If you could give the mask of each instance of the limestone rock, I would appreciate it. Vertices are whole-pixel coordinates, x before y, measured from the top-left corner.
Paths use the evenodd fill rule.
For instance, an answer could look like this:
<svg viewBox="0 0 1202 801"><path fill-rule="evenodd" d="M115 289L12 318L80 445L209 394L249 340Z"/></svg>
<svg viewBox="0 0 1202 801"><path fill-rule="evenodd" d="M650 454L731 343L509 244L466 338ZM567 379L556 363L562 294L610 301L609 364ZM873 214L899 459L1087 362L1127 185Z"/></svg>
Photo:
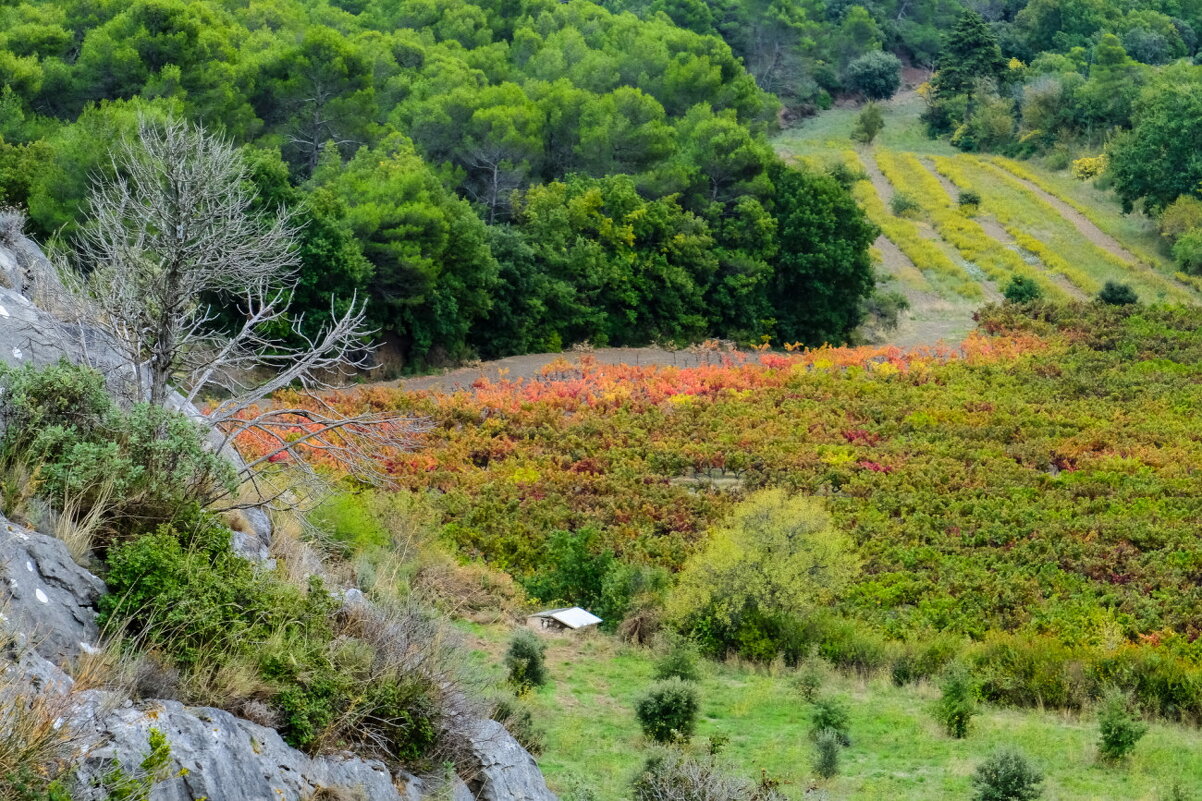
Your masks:
<svg viewBox="0 0 1202 801"><path fill-rule="evenodd" d="M471 736L471 751L478 765L475 774L468 777L468 785L479 801L557 801L557 797L550 791L534 759L499 722L483 719L474 724Z"/></svg>
<svg viewBox="0 0 1202 801"><path fill-rule="evenodd" d="M96 604L105 589L102 581L75 563L63 543L55 538L33 532L0 518L0 571L4 579L0 586L0 606L7 618L6 629L24 635L38 654L60 664L97 645Z"/></svg>
<svg viewBox="0 0 1202 801"><path fill-rule="evenodd" d="M102 801L106 796L100 783L116 762L131 770L146 756L151 728L161 731L171 745L172 773L184 768L187 773L155 786L151 801L194 801L203 797L210 801L302 801L321 789L346 791L372 801L408 801L406 785L422 786L417 779L403 774L395 780L382 763L345 756L311 758L287 745L276 731L247 721L219 709L187 707L175 701L149 701L109 711L93 722L94 730L87 735L96 743L78 765L74 798L78 801Z"/></svg>

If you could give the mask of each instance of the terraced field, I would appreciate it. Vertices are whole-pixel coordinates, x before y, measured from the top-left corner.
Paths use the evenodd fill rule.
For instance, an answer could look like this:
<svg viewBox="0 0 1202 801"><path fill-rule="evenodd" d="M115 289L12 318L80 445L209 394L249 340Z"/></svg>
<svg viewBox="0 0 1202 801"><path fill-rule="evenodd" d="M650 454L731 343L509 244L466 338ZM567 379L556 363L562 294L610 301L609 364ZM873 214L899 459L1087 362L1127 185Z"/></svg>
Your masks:
<svg viewBox="0 0 1202 801"><path fill-rule="evenodd" d="M1157 233L1146 218L1122 215L1116 202L1096 187L1036 167L995 156L959 153L943 142L925 139L918 117L922 102L911 92L900 95L885 107L886 128L873 147L854 146L849 137L856 109L833 109L781 135L775 144L781 155L821 167L841 161L865 176L852 190L882 233L873 251L889 287L906 295L912 312L893 337L896 344L909 345L958 340L972 328L972 313L981 304L998 300L1010 277L1020 275L1035 281L1049 298L1086 299L1095 295L1108 280L1129 283L1145 302L1202 303L1202 283L1175 271L1158 249ZM892 213L891 200L900 191L913 201L914 209L900 215ZM981 198L980 207L961 207L957 201L962 191L976 192Z"/></svg>

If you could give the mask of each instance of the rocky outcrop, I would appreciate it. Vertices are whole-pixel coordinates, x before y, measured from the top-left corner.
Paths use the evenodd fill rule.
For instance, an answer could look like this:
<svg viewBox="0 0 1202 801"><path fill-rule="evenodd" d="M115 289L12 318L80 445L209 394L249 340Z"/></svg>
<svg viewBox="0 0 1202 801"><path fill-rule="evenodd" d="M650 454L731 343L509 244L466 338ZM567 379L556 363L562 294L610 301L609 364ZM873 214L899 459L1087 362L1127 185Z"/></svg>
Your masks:
<svg viewBox="0 0 1202 801"><path fill-rule="evenodd" d="M9 630L26 638L33 650L47 659L60 663L74 658L82 651L93 650L97 644L98 635L95 606L104 590L101 580L75 563L64 544L57 539L25 529L0 517L0 604Z"/></svg>
<svg viewBox="0 0 1202 801"><path fill-rule="evenodd" d="M470 746L477 765L475 774L468 777L468 786L479 801L545 801L556 798L548 789L545 780L533 758L500 723L490 720L479 720L472 726Z"/></svg>
<svg viewBox="0 0 1202 801"><path fill-rule="evenodd" d="M191 708L174 701L149 701L111 711L95 720L91 734L96 744L83 759L76 772L77 789L73 796L78 801L104 801L103 780L116 761L131 769L147 750L151 728L161 731L170 743L175 777L155 787L153 801L192 801L203 798L213 801L302 801L323 790L338 790L374 801L415 801L421 797L422 782L405 774L394 778L382 763L348 757L309 757L286 745L277 732L213 708Z"/></svg>

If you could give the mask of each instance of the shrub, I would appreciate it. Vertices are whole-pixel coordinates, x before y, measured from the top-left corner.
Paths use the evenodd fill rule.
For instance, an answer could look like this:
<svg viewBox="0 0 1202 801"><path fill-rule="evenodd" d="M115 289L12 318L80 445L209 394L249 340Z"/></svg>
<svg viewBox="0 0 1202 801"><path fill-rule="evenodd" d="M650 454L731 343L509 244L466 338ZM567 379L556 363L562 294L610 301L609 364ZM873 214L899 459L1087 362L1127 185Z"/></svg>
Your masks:
<svg viewBox="0 0 1202 801"><path fill-rule="evenodd" d="M713 757L701 758L673 749L668 749L649 758L632 784L631 801L733 801L757 801L763 797L747 782L723 771Z"/></svg>
<svg viewBox="0 0 1202 801"><path fill-rule="evenodd" d="M1105 153L1094 157L1084 157L1072 161L1071 168L1072 175L1078 180L1085 181L1100 177L1106 170L1108 166L1108 157Z"/></svg>
<svg viewBox="0 0 1202 801"><path fill-rule="evenodd" d="M663 651L657 660L654 675L655 680L662 680L675 677L685 681L697 682L701 677L700 664L700 654L695 644L686 638L676 635L669 635L666 639Z"/></svg>
<svg viewBox="0 0 1202 801"><path fill-rule="evenodd" d="M699 709L699 698L696 685L676 677L654 683L636 703L636 715L645 735L656 742L671 742L689 739L693 734Z"/></svg>
<svg viewBox="0 0 1202 801"><path fill-rule="evenodd" d="M826 171L829 176L846 189L851 189L858 181L867 180L867 175L863 170L858 167L854 167L842 160L835 160L827 166Z"/></svg>
<svg viewBox="0 0 1202 801"><path fill-rule="evenodd" d="M1042 292L1039 286L1033 279L1020 275L1013 275L1003 289L1003 296L1007 302L1018 304L1027 303L1042 298Z"/></svg>
<svg viewBox="0 0 1202 801"><path fill-rule="evenodd" d="M813 767L815 774L824 779L828 779L836 775L838 771L840 753L843 745L839 732L829 729L821 730L815 739L815 749L813 761Z"/></svg>
<svg viewBox="0 0 1202 801"><path fill-rule="evenodd" d="M908 194L904 192L896 191L890 199L890 210L894 216L903 217L910 216L916 214L921 208L920 204L912 197Z"/></svg>
<svg viewBox="0 0 1202 801"><path fill-rule="evenodd" d="M962 666L954 666L947 673L942 683L941 696L935 706L934 714L949 736L959 739L966 737L970 730L972 718L977 714L977 704L978 688L967 669Z"/></svg>
<svg viewBox="0 0 1202 801"><path fill-rule="evenodd" d="M1166 207L1159 217L1158 226L1161 234L1171 242L1175 241L1184 234L1195 229L1202 228L1202 200L1192 195L1182 195Z"/></svg>
<svg viewBox="0 0 1202 801"><path fill-rule="evenodd" d="M975 191L969 190L961 190L958 195L958 204L961 208L970 207L975 208L980 206L981 202L981 195Z"/></svg>
<svg viewBox="0 0 1202 801"><path fill-rule="evenodd" d="M312 577L306 590L286 582L279 573L256 567L231 552L229 531L203 514L179 531L163 526L153 534L111 547L107 556L109 593L100 602L100 625L127 630L131 640L150 647L179 666L194 701L236 710L251 700L266 701L285 741L311 751L351 743L380 758L414 760L426 755L437 742L438 703L450 690L452 672L442 654L440 633L415 610L342 610L318 577Z"/></svg>
<svg viewBox="0 0 1202 801"><path fill-rule="evenodd" d="M814 702L826 679L826 667L822 660L815 655L811 655L801 660L791 678L791 683L800 698L807 702Z"/></svg>
<svg viewBox="0 0 1202 801"><path fill-rule="evenodd" d="M1195 275L1202 274L1202 228L1194 228L1181 235L1174 244L1172 249L1173 257L1180 268L1188 274Z"/></svg>
<svg viewBox="0 0 1202 801"><path fill-rule="evenodd" d="M871 100L886 100L892 97L900 87L901 77L901 62L894 54L876 50L864 54L850 62L845 70L844 83L848 90L859 93Z"/></svg>
<svg viewBox="0 0 1202 801"><path fill-rule="evenodd" d="M7 401L0 409L4 432L0 447L5 466L23 463L35 468L39 479L38 492L59 511L69 507L79 521L100 512L108 523L127 531L153 530L158 524L170 522L185 511L235 488L235 474L230 462L207 446L204 431L184 414L140 403L125 411L114 404L106 390L103 378L97 371L63 362L45 368L0 366L0 390Z"/></svg>
<svg viewBox="0 0 1202 801"><path fill-rule="evenodd" d="M853 141L867 145L871 144L883 128L885 124L883 116L878 106L874 103L869 103L860 113L857 117L850 136Z"/></svg>
<svg viewBox="0 0 1202 801"><path fill-rule="evenodd" d="M850 746L850 715L846 705L834 698L819 698L812 702L810 730L810 737L816 741L824 732L829 732L835 735L839 744L845 747Z"/></svg>
<svg viewBox="0 0 1202 801"><path fill-rule="evenodd" d="M977 769L971 779L974 790L973 801L1033 801L1041 796L1043 776L1020 751L1009 749L1001 749L988 757Z"/></svg>
<svg viewBox="0 0 1202 801"><path fill-rule="evenodd" d="M1147 731L1147 725L1133 713L1131 699L1125 692L1111 688L1104 696L1099 715L1100 736L1099 745L1099 754L1104 761L1119 761L1128 756Z"/></svg>
<svg viewBox="0 0 1202 801"><path fill-rule="evenodd" d="M1098 295L1098 300L1106 304L1119 306L1136 304L1139 300L1138 295L1129 284L1112 281L1107 281Z"/></svg>
<svg viewBox="0 0 1202 801"><path fill-rule="evenodd" d="M545 662L545 646L531 630L523 629L517 632L511 640L505 656L505 663L508 670L509 680L520 689L543 686L547 683L548 674Z"/></svg>

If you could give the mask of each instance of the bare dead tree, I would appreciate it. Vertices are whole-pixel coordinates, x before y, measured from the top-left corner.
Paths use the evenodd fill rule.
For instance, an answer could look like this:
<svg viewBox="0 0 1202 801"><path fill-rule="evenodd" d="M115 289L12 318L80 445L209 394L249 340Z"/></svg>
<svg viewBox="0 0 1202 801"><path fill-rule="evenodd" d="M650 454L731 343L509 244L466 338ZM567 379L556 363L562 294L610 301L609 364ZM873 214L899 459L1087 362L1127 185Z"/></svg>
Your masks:
<svg viewBox="0 0 1202 801"><path fill-rule="evenodd" d="M243 476L257 482L264 468L285 461L315 475L298 454L305 449L320 453L357 477L378 483L387 477L377 466L377 457L391 449L408 447L422 422L392 413L346 414L318 396L351 370L367 367L371 352L363 302L356 300L312 338L288 311L297 279L296 226L291 212L282 208L272 217L255 211L256 197L240 154L230 142L183 120L158 123L142 120L136 140L118 143L113 156L113 177L96 181L88 201L89 219L77 248L75 269L68 272L79 325L96 328L129 369L135 400L192 409L205 394L223 397L202 418L219 447L226 448L251 431L271 447L243 467ZM287 409L265 400L286 387L302 392L304 402ZM234 308L238 322L231 326L212 304L217 297ZM274 332L290 329L294 337L287 341Z"/></svg>

